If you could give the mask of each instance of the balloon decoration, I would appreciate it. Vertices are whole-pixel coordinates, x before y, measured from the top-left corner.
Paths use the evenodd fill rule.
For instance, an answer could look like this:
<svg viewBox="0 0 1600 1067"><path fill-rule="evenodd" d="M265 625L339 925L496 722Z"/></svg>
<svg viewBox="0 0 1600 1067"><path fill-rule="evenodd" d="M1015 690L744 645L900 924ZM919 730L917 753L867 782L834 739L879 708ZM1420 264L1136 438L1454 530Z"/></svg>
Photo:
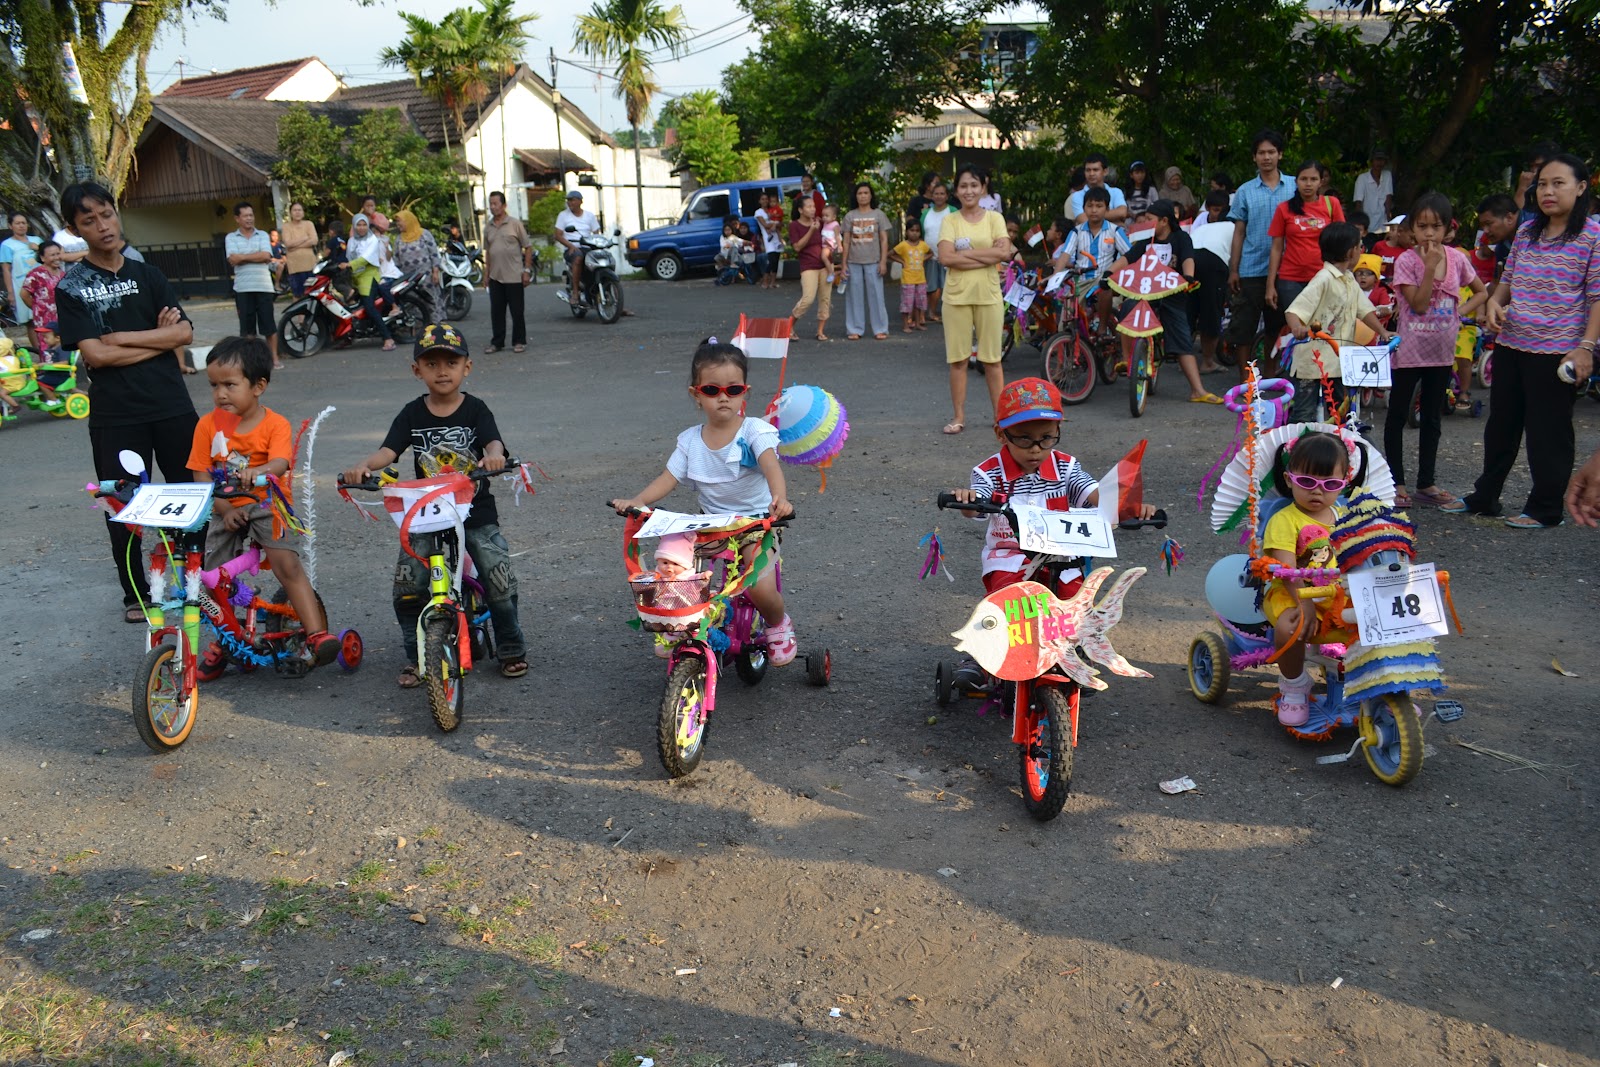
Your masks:
<svg viewBox="0 0 1600 1067"><path fill-rule="evenodd" d="M849 434L847 412L837 398L819 387L807 385L792 385L782 390L771 419L779 432L778 456L786 463L819 467L822 473L821 491L825 491L827 471L834 459L842 450Z"/></svg>

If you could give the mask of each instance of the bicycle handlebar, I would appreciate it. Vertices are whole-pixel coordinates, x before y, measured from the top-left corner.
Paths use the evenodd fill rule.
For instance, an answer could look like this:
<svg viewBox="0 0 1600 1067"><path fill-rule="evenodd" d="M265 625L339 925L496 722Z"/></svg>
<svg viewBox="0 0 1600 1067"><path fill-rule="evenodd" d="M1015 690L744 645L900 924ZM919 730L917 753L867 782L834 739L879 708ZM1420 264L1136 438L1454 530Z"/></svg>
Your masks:
<svg viewBox="0 0 1600 1067"><path fill-rule="evenodd" d="M960 502L954 493L946 492L938 494L937 506L942 509L971 511L983 514L1007 514L1010 510L1008 506L995 504L989 499L982 499L967 503ZM1147 519L1133 518L1121 520L1117 524L1119 529L1128 530L1136 530L1147 526L1162 530L1168 522L1168 517L1164 509L1158 509L1154 515Z"/></svg>
<svg viewBox="0 0 1600 1067"><path fill-rule="evenodd" d="M506 458L505 467L497 471L479 470L465 473L453 472L474 482L486 481L498 475L510 473L510 469L519 465L519 461L513 458ZM341 473L336 482L337 487L343 489L353 489L369 491L380 491L392 483L385 483L375 478L370 477L359 483L347 483Z"/></svg>
<svg viewBox="0 0 1600 1067"><path fill-rule="evenodd" d="M655 509L631 507L624 510L621 514L627 517L640 518L647 518ZM785 526L798 516L791 510L790 514L784 518L771 520L758 518L753 520L750 525L770 521L772 526ZM613 500L604 501L604 506L609 510L616 511Z"/></svg>

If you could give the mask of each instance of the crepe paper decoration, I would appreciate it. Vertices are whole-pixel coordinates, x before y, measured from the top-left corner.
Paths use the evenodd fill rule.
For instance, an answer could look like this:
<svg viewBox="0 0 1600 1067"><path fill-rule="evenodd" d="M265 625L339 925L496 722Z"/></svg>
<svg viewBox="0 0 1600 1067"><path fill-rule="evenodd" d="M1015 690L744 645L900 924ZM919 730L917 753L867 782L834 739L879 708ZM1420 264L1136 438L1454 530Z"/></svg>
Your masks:
<svg viewBox="0 0 1600 1067"><path fill-rule="evenodd" d="M919 574L919 580L925 580L930 574L941 573L952 583L956 580L945 564L943 547L936 528L919 540L919 547L925 547L927 552Z"/></svg>
<svg viewBox="0 0 1600 1067"><path fill-rule="evenodd" d="M1188 291L1191 287L1180 272L1171 265L1163 262L1152 251L1147 251L1137 262L1112 273L1107 282L1115 292L1135 300L1156 300Z"/></svg>
<svg viewBox="0 0 1600 1067"><path fill-rule="evenodd" d="M1160 333L1163 329L1152 305L1145 299L1140 299L1131 310L1116 326L1117 332L1134 337L1148 337Z"/></svg>
<svg viewBox="0 0 1600 1067"><path fill-rule="evenodd" d="M1163 542L1159 551L1164 564L1167 575L1171 575L1173 571L1185 558L1185 554L1181 544L1172 538L1168 537Z"/></svg>
<svg viewBox="0 0 1600 1067"><path fill-rule="evenodd" d="M1395 484L1393 474L1381 451L1364 438L1343 427L1328 423L1295 423L1258 434L1253 429L1253 419L1247 409L1246 441L1253 441L1253 447L1244 447L1223 472L1212 505L1210 520L1214 531L1224 532L1237 526L1245 504L1252 499L1251 486L1259 494L1263 487L1270 486L1273 464L1280 447L1291 443L1305 432L1320 432L1343 438L1351 458L1350 469L1357 472L1365 462L1366 474L1362 491L1370 493L1387 507L1393 507ZM1251 508L1252 530L1255 526L1256 513Z"/></svg>
<svg viewBox="0 0 1600 1067"><path fill-rule="evenodd" d="M849 434L847 412L837 398L819 387L808 385L795 385L784 389L776 400L771 420L779 431L778 455L785 463L818 467L822 472L821 492L825 492L827 471L844 446Z"/></svg>

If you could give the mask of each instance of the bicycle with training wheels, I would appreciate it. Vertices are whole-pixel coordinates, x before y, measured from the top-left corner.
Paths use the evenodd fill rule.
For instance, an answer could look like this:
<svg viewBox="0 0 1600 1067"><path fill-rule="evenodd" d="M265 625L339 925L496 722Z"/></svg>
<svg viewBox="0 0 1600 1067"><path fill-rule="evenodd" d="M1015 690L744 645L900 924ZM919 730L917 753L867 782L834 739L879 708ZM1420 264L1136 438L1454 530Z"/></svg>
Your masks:
<svg viewBox="0 0 1600 1067"><path fill-rule="evenodd" d="M1150 677L1113 650L1107 632L1121 619L1123 596L1146 569L1138 566L1124 571L1097 605L1095 598L1113 568L1088 569L1087 555L1115 556L1110 525L1095 510L1062 512L1010 503L1000 495L963 504L953 493L941 493L937 507L1005 517L1029 559L1021 580L984 597L963 627L951 635L959 639L956 648L970 655L991 679L982 688L961 685L953 662L940 662L935 671L935 698L942 707L958 696L984 698L986 705L1011 709L1013 743L1018 746L1023 804L1030 817L1047 822L1061 814L1070 790L1078 728L1081 689L1107 689L1091 660L1124 677ZM1168 517L1159 511L1149 520L1133 519L1120 523L1120 528L1164 527ZM1063 571L1079 567L1087 576L1063 586Z"/></svg>
<svg viewBox="0 0 1600 1067"><path fill-rule="evenodd" d="M1108 384L1115 381L1117 373L1118 345L1114 334L1108 337L1100 331L1098 320L1088 311L1098 286L1080 299L1074 282L1079 278L1093 274L1093 268L1073 268L1065 272L1066 278L1056 292L1063 305L1059 331L1050 336L1043 346L1044 376L1059 388L1063 403L1073 405L1085 402L1093 392L1097 377Z"/></svg>
<svg viewBox="0 0 1600 1067"><path fill-rule="evenodd" d="M722 674L731 661L735 674L747 687L760 684L768 668L768 648L763 619L748 594L778 547L776 531L794 518L779 519L676 514L658 509L630 508L625 511L624 555L640 628L655 635L667 650L668 674L657 723L658 754L667 773L675 779L692 773L702 760ZM691 532L696 540L694 569L677 577L643 569L639 561L639 540ZM826 649L804 656L806 679L814 686L827 686L831 679L831 652ZM741 556L741 538L760 534L749 564Z"/></svg>
<svg viewBox="0 0 1600 1067"><path fill-rule="evenodd" d="M532 490L525 466L509 458L503 471L447 471L436 476L407 481L397 480L391 467L382 476L351 484L339 479L340 496L355 504L347 490L373 491L383 495L385 508L397 524L404 553L425 564L428 572L428 600L417 619L417 673L427 692L431 716L441 732L452 732L460 726L464 713L464 683L475 662L494 657L495 647L487 594L465 549L464 525L479 483L504 473L520 479L527 489Z"/></svg>

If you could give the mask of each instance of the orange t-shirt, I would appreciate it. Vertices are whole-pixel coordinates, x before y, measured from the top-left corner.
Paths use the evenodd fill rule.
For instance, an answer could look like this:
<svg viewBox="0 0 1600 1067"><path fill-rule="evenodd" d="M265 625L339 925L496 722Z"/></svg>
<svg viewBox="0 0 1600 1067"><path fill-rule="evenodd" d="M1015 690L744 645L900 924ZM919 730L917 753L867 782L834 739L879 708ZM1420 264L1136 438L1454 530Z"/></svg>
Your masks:
<svg viewBox="0 0 1600 1067"><path fill-rule="evenodd" d="M290 424L284 416L264 407L263 417L254 429L245 434L237 432L236 418L229 413L214 410L201 416L195 430L187 466L192 472L203 473L241 457L245 466L258 467L276 459L292 462L292 432ZM224 433L226 445L219 448L214 440L219 432L219 415L223 425L232 427ZM250 487L251 494L260 502L266 499L266 488Z"/></svg>

